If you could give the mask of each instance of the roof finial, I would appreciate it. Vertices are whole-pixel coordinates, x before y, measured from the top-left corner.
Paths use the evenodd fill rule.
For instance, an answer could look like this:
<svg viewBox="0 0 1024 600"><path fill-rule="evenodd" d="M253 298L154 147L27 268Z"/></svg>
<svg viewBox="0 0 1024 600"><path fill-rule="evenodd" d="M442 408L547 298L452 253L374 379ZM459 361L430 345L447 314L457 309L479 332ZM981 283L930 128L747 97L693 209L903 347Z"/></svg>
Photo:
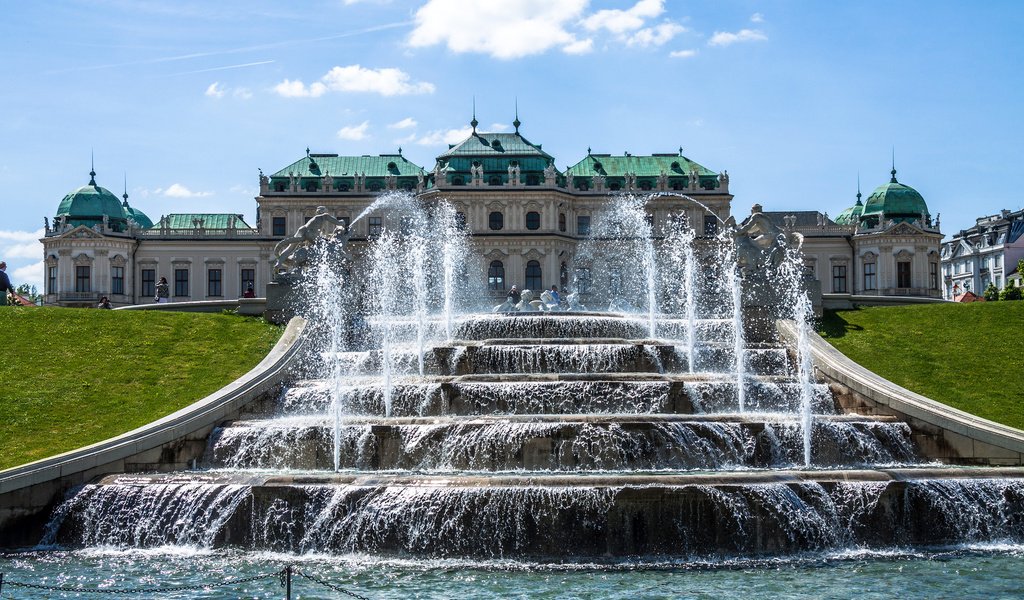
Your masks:
<svg viewBox="0 0 1024 600"><path fill-rule="evenodd" d="M306 151L306 155L308 159L310 156L310 149L307 145Z"/></svg>
<svg viewBox="0 0 1024 600"><path fill-rule="evenodd" d="M521 123L518 116L518 100L516 96L515 101L515 118L513 124L515 129L515 133L518 134Z"/></svg>
<svg viewBox="0 0 1024 600"><path fill-rule="evenodd" d="M398 153L401 157L402 153L402 148L400 145L398 148Z"/></svg>
<svg viewBox="0 0 1024 600"><path fill-rule="evenodd" d="M587 152L588 156L591 155L592 151L591 147L589 146L588 145Z"/></svg>
<svg viewBox="0 0 1024 600"><path fill-rule="evenodd" d="M862 196L860 186L860 181L859 172L858 170L857 177L857 192L856 196L857 200L857 204L861 204L861 198Z"/></svg>
<svg viewBox="0 0 1024 600"><path fill-rule="evenodd" d="M96 173L94 167L94 152L91 148L90 155L91 165L90 174L90 180L89 185L96 187L95 177Z"/></svg>
<svg viewBox="0 0 1024 600"><path fill-rule="evenodd" d="M127 185L126 172L125 170L124 177L124 181L123 206L127 208L128 206L128 200Z"/></svg>
<svg viewBox="0 0 1024 600"><path fill-rule="evenodd" d="M474 136L476 133L476 128L478 123L475 112L475 96L473 96L473 114L472 119L470 123L472 127L473 131L472 132Z"/></svg>
<svg viewBox="0 0 1024 600"><path fill-rule="evenodd" d="M895 166L895 151L893 145L892 154L892 163L891 178L890 183L898 183L896 176L897 172Z"/></svg>
<svg viewBox="0 0 1024 600"><path fill-rule="evenodd" d="M683 155L683 147L680 145L678 149L678 153L680 157L681 156Z"/></svg>

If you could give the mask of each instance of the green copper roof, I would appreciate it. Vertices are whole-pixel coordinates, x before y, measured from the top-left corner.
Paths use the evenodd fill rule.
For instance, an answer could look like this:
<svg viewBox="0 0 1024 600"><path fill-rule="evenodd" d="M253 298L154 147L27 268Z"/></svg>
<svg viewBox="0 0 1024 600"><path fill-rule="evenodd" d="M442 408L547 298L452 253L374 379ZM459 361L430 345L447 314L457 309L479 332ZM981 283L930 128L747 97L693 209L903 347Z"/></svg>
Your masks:
<svg viewBox="0 0 1024 600"><path fill-rule="evenodd" d="M141 229L149 228L153 226L152 220L142 211L129 206L125 207L123 206L124 210L128 218L136 222Z"/></svg>
<svg viewBox="0 0 1024 600"><path fill-rule="evenodd" d="M108 190L97 185L95 181L95 172L92 170L89 184L81 187L66 195L59 204L56 217L66 217L68 223L74 225L86 224L91 225L101 222L105 215L110 220L124 222L126 217L119 199Z"/></svg>
<svg viewBox="0 0 1024 600"><path fill-rule="evenodd" d="M476 158L499 157L542 157L550 161L554 160L552 156L542 150L541 145L534 144L518 133L479 133L475 132L461 142L452 146L448 150L437 157L439 161L455 157L471 157Z"/></svg>
<svg viewBox="0 0 1024 600"><path fill-rule="evenodd" d="M164 217L167 221L169 229L192 229L196 227L194 221L198 219L203 219L203 228L208 229L225 229L229 227L231 217L235 217L235 229L251 229L251 227L246 223L241 215L225 213L188 213L174 214L172 213ZM153 227L159 229L159 224Z"/></svg>
<svg viewBox="0 0 1024 600"><path fill-rule="evenodd" d="M716 173L680 154L658 154L643 156L627 155L593 154L588 153L586 157L568 169L575 176L591 177L595 175L602 175L608 177L621 177L628 173L634 173L638 176L659 177L663 172L670 177L688 177L692 168L696 168L700 177L717 177Z"/></svg>
<svg viewBox="0 0 1024 600"><path fill-rule="evenodd" d="M834 220L835 223L842 225L853 225L859 222L860 217L863 212L864 206L859 197L856 204L852 207L846 209L839 214Z"/></svg>
<svg viewBox="0 0 1024 600"><path fill-rule="evenodd" d="M383 177L387 175L404 176L414 176L424 172L423 168L410 162L400 154L384 154L377 156L366 155L358 156L341 156L334 154L309 154L275 173L270 177L287 178L291 173L301 177L321 177L328 174L334 177L353 177L356 173L364 174L368 177Z"/></svg>
<svg viewBox="0 0 1024 600"><path fill-rule="evenodd" d="M875 189L869 197L864 207L862 218L881 216L887 219L919 219L922 214L929 215L927 206L922 196L914 189L897 181L895 168L893 169L891 181Z"/></svg>

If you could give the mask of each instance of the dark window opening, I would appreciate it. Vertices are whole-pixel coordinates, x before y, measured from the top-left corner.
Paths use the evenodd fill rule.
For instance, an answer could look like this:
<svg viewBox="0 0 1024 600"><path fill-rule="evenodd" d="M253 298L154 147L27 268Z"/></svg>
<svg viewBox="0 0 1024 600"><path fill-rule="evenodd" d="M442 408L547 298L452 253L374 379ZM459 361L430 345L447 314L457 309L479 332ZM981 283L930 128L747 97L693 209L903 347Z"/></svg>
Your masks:
<svg viewBox="0 0 1024 600"><path fill-rule="evenodd" d="M240 282L241 286L240 289L243 294L250 286L255 290L255 269L249 268L243 268L240 272Z"/></svg>
<svg viewBox="0 0 1024 600"><path fill-rule="evenodd" d="M498 211L494 211L489 214L489 229L494 230L499 230L503 229L503 213Z"/></svg>
<svg viewBox="0 0 1024 600"><path fill-rule="evenodd" d="M877 288L876 263L864 263L864 290L876 290Z"/></svg>
<svg viewBox="0 0 1024 600"><path fill-rule="evenodd" d="M179 297L187 297L189 294L189 273L188 269L175 269L174 274L175 287L174 288L174 296Z"/></svg>
<svg viewBox="0 0 1024 600"><path fill-rule="evenodd" d="M939 289L938 263L934 262L929 262L929 271L930 289L935 290Z"/></svg>
<svg viewBox="0 0 1024 600"><path fill-rule="evenodd" d="M90 280L91 276L91 266L76 266L76 274L75 291L82 293L91 291L91 284Z"/></svg>
<svg viewBox="0 0 1024 600"><path fill-rule="evenodd" d="M539 293L542 288L542 270L539 262L535 260L530 260L527 264L525 272L525 288Z"/></svg>
<svg viewBox="0 0 1024 600"><path fill-rule="evenodd" d="M488 289L494 291L501 291L505 290L505 274L503 262L496 260L490 262L488 270Z"/></svg>
<svg viewBox="0 0 1024 600"><path fill-rule="evenodd" d="M284 192L285 190L285 184L282 182L276 182L274 186L274 190L277 192Z"/></svg>
<svg viewBox="0 0 1024 600"><path fill-rule="evenodd" d="M463 178L458 176L454 176L453 178L452 176L451 184L454 186L460 186L464 185L464 180Z"/></svg>
<svg viewBox="0 0 1024 600"><path fill-rule="evenodd" d="M496 176L491 176L489 179L489 185L492 186L500 186L502 183L502 179L500 176L494 175Z"/></svg>
<svg viewBox="0 0 1024 600"><path fill-rule="evenodd" d="M582 236L586 236L590 235L591 227L591 216L577 216L577 235Z"/></svg>
<svg viewBox="0 0 1024 600"><path fill-rule="evenodd" d="M621 189L621 184L617 182L616 182L609 185L609 189L613 191L617 191Z"/></svg>
<svg viewBox="0 0 1024 600"><path fill-rule="evenodd" d="M832 289L833 293L847 293L847 265L832 265Z"/></svg>
<svg viewBox="0 0 1024 600"><path fill-rule="evenodd" d="M222 269L208 269L208 289L207 296L214 297L219 297L223 296L222 275L223 274Z"/></svg>
<svg viewBox="0 0 1024 600"><path fill-rule="evenodd" d="M526 179L526 184L530 186L534 186L539 185L540 181L539 180L539 176L535 175L528 175Z"/></svg>
<svg viewBox="0 0 1024 600"><path fill-rule="evenodd" d="M912 283L911 276L911 263L908 261L899 261L897 264L897 287L902 288L910 288Z"/></svg>
<svg viewBox="0 0 1024 600"><path fill-rule="evenodd" d="M277 236L286 236L286 217L272 217L272 235Z"/></svg>
<svg viewBox="0 0 1024 600"><path fill-rule="evenodd" d="M380 235L383 228L382 217L369 217L368 222L368 235L371 237L375 237Z"/></svg>
<svg viewBox="0 0 1024 600"><path fill-rule="evenodd" d="M141 283L140 294L142 298L150 298L155 297L156 293L155 288L155 284L156 278L154 269L143 269L141 272Z"/></svg>
<svg viewBox="0 0 1024 600"><path fill-rule="evenodd" d="M530 230L536 230L540 228L540 213L533 211L531 211L526 214L526 228Z"/></svg>
<svg viewBox="0 0 1024 600"><path fill-rule="evenodd" d="M558 220L558 227L560 232L566 232L567 226L567 221L565 213L560 213Z"/></svg>
<svg viewBox="0 0 1024 600"><path fill-rule="evenodd" d="M56 293L57 277L57 267L51 265L48 269L48 276L47 293Z"/></svg>
<svg viewBox="0 0 1024 600"><path fill-rule="evenodd" d="M124 295L124 290L125 277L124 274L124 267L113 266L111 270L111 294Z"/></svg>

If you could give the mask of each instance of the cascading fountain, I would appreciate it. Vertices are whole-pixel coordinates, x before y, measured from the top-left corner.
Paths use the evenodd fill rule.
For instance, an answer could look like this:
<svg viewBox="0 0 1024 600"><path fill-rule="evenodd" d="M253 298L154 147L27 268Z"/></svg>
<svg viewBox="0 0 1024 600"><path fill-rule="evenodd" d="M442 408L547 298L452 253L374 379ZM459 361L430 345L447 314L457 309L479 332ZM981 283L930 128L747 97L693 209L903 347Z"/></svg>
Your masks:
<svg viewBox="0 0 1024 600"><path fill-rule="evenodd" d="M383 214L385 229L366 245L372 293L334 303L346 312L329 331L352 330L352 322L365 322L369 333L357 344L341 333L328 337L324 376L291 382L274 407L219 427L211 436L201 472L106 477L88 485L57 509L46 542L70 546L146 547L184 544L289 553L490 559L562 563L631 560L707 563L878 548L1024 539L1024 482L929 463L920 455L909 425L888 417L841 414L827 386L813 381L806 337L810 317L798 253L771 238L703 239L684 227L657 241L644 217L643 199L625 198L605 219L595 219L594 240L578 257L578 267L590 269L592 288L578 291L595 311L503 311L496 314L469 314L456 293L465 260L465 239L447 242L459 229L449 206L425 208L397 195L377 202L364 215ZM794 361L770 329L745 338L744 330L780 317L794 319L801 334ZM786 288L758 305L778 312L744 320L760 272L772 279L766 289ZM424 282L444 282L436 288L420 283L408 269L422 269ZM338 273L320 278L337 288ZM404 235L398 219L413 216ZM745 226L736 235L758 235Z"/></svg>

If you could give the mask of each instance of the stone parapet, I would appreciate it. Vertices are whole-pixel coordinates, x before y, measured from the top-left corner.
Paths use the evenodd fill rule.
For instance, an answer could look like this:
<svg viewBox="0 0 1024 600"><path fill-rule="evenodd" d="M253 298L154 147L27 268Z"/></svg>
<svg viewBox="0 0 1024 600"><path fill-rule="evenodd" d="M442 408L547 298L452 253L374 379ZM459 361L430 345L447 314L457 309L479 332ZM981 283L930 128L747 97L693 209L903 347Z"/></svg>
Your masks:
<svg viewBox="0 0 1024 600"><path fill-rule="evenodd" d="M164 472L186 469L202 456L210 432L220 423L237 418L246 405L278 392L302 346L305 320L294 317L276 345L260 363L246 374L210 395L170 415L127 433L83 448L0 472L0 547L16 547L40 540L42 530L53 509L69 490L103 475L138 472Z"/></svg>
<svg viewBox="0 0 1024 600"><path fill-rule="evenodd" d="M816 375L834 390L839 407L845 412L874 415L891 415L908 423L922 454L928 458L952 464L1004 466L1024 466L1024 432L956 409L908 390L889 381L851 360L812 331L808 336ZM778 321L778 331L791 347L795 347L797 334L793 321Z"/></svg>

